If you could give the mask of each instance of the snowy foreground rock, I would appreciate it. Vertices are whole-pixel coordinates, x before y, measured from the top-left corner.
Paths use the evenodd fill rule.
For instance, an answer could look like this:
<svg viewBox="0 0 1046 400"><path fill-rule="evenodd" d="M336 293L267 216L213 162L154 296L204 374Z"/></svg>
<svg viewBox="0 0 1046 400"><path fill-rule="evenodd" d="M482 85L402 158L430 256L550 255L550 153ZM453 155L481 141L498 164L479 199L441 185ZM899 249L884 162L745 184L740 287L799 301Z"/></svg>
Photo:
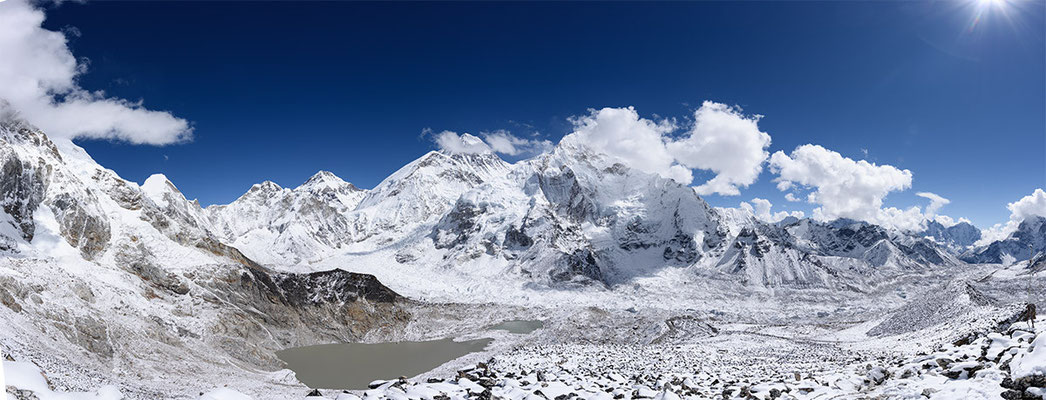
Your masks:
<svg viewBox="0 0 1046 400"><path fill-rule="evenodd" d="M1029 321L1011 322L990 331L926 347L944 336L925 331L872 340L848 340L846 332L827 335L821 339L784 339L768 332L782 332L772 327L720 331L708 341L685 340L674 344L630 344L565 342L554 344L523 343L489 358L452 371L414 379L403 378L371 382L369 391L303 390L299 396L255 394L251 396L224 386L200 394L200 400L282 399L287 398L355 400L457 400L466 399L543 400L602 399L607 400L752 399L1042 399L1046 391L1046 318L1040 316L1033 324ZM40 369L31 363L9 360L4 362L8 399L85 399L116 400L126 398L116 386L105 386L86 392L59 392ZM1008 318L1026 318L1030 308ZM937 335L928 342L924 341L927 335ZM853 329L867 329L867 323ZM762 343L751 337L763 337Z"/></svg>
<svg viewBox="0 0 1046 400"><path fill-rule="evenodd" d="M1028 322L1020 322L965 344L948 344L907 357L889 357L855 360L842 368L813 360L782 360L781 365L765 364L755 369L719 368L715 365L744 363L738 358L752 355L708 354L686 346L643 346L571 345L520 348L465 369L446 379L375 381L370 390L354 393L314 392L312 397L345 400L374 399L408 400L487 399L527 400L602 399L642 399L665 400L688 399L895 399L1042 399L1046 391L1046 319L1039 318L1033 330Z"/></svg>

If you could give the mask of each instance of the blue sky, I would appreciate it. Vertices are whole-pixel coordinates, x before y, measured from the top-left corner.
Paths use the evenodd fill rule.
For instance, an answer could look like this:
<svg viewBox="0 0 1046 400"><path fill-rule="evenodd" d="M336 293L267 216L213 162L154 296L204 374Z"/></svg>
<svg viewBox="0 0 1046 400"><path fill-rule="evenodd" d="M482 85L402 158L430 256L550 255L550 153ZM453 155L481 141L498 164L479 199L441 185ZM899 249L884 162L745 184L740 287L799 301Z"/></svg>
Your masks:
<svg viewBox="0 0 1046 400"><path fill-rule="evenodd" d="M64 3L46 8L45 29L65 31L74 56L88 60L78 85L169 112L192 123L192 141L157 147L102 140L78 140L99 162L138 183L153 173L163 172L188 196L207 204L230 202L260 180L295 186L323 168L363 187L371 187L402 165L437 147L423 129L476 133L504 129L520 136L536 135L554 142L574 129L568 117L588 114L590 108L633 106L643 118L670 117L685 121L706 100L740 106L745 114L763 114L758 127L773 138L767 152L790 152L801 144L816 144L846 156L912 171L911 189L889 193L885 205L904 208L928 203L915 192L932 192L952 200L941 212L985 227L1008 219L1006 205L1046 185L1046 51L1043 2L1017 1L1005 7L991 7L971 30L977 3L951 2L462 3L110 2ZM785 201L766 168L756 182L736 196L705 195L712 205L733 206L756 197L769 199L777 209L811 211L815 204ZM714 175L695 171L695 185Z"/></svg>

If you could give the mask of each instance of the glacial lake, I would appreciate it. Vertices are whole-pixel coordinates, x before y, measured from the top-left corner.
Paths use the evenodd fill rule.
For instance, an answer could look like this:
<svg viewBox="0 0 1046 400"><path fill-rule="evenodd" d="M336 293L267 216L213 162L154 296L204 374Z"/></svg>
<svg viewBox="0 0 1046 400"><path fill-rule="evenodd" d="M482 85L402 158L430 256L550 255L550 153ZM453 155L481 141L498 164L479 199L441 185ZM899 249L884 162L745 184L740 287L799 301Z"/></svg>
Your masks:
<svg viewBox="0 0 1046 400"><path fill-rule="evenodd" d="M495 330L503 330L515 334L527 334L543 327L544 326L543 321L537 320L513 320L502 322L491 327L488 329Z"/></svg>
<svg viewBox="0 0 1046 400"><path fill-rule="evenodd" d="M373 381L395 379L401 376L412 377L431 370L447 362L473 352L482 351L493 339L481 339L457 342L452 339L414 342L360 343L334 344L308 346L282 350L275 354L286 363L288 368L295 372L298 380L311 388L360 390L368 388L368 384Z"/></svg>

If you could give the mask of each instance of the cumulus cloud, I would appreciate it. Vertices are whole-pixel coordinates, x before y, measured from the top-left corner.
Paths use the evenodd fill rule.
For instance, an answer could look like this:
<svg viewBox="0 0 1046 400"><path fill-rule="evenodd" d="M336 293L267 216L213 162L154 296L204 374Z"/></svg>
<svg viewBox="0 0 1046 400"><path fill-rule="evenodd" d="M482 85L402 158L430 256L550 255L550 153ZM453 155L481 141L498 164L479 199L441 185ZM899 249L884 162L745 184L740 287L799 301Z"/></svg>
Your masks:
<svg viewBox="0 0 1046 400"><path fill-rule="evenodd" d="M960 223L966 223L972 225L972 223L969 219L961 217L957 219L951 217L946 215L937 215L932 217L935 221L939 223L945 227L951 227Z"/></svg>
<svg viewBox="0 0 1046 400"><path fill-rule="evenodd" d="M905 231L919 231L925 228L926 216L919 207L915 206L903 209L892 207L886 207L877 212L873 218L865 220L881 226L899 229Z"/></svg>
<svg viewBox="0 0 1046 400"><path fill-rule="evenodd" d="M909 188L912 182L912 172L887 165L877 165L863 160L857 161L817 145L808 144L797 147L790 155L780 151L773 154L770 159L770 170L779 175L775 179L780 190L787 190L796 185L813 189L807 200L821 206L813 210L816 218L827 220L839 218L848 218L876 223L911 214L911 210L882 209L883 200L888 193Z"/></svg>
<svg viewBox="0 0 1046 400"><path fill-rule="evenodd" d="M677 129L675 124L667 119L657 122L640 117L633 107L626 108L605 108L598 110L590 110L590 115L572 118L576 130L563 140L579 142L595 150L616 158L631 167L650 173L655 173L683 184L690 184L693 179L692 172L677 163L666 147L666 135Z"/></svg>
<svg viewBox="0 0 1046 400"><path fill-rule="evenodd" d="M1005 239L1012 233L1016 231L1020 223L1026 219L1035 216L1046 217L1046 191L1038 187L1033 193L1007 205L1011 213L1010 218L1006 223L997 224L987 229L982 230L982 238L974 245L985 245L995 241Z"/></svg>
<svg viewBox="0 0 1046 400"><path fill-rule="evenodd" d="M795 211L789 212L785 211L781 211L774 213L771 212L772 207L772 203L768 200L760 198L752 198L751 203L747 202L741 202L739 207L755 215L756 218L763 221L772 223L780 221L788 217L802 218L806 215L801 211Z"/></svg>
<svg viewBox="0 0 1046 400"><path fill-rule="evenodd" d="M180 142L191 138L192 130L187 121L175 117L167 112L148 110L140 103L106 96L103 92L85 90L76 83L77 77L86 71L86 64L77 60L69 50L65 33L43 29L44 13L22 0L13 0L0 3L0 91L0 97L27 119L53 137L115 139L137 144L150 144L159 145Z"/></svg>
<svg viewBox="0 0 1046 400"><path fill-rule="evenodd" d="M693 169L709 170L716 173L716 177L694 188L701 195L716 193L726 195L739 195L739 187L746 187L756 181L769 154L765 149L770 145L771 140L770 135L759 130L758 123L760 116L746 117L737 109L723 104L706 101L694 114L694 124L687 137L667 143L669 153L681 164Z"/></svg>
<svg viewBox="0 0 1046 400"><path fill-rule="evenodd" d="M1023 221L1025 219L1034 216L1041 216L1046 217L1046 193L1040 187L1030 195L1024 197L1015 202L1007 204L1007 208L1011 211L1011 219Z"/></svg>
<svg viewBox="0 0 1046 400"><path fill-rule="evenodd" d="M539 154L549 151L553 146L551 142L547 140L529 139L518 137L505 130L497 130L492 132L485 132L481 134L488 145L493 151L512 156L527 154Z"/></svg>
<svg viewBox="0 0 1046 400"><path fill-rule="evenodd" d="M591 110L589 115L572 118L576 130L563 140L576 141L596 150L615 157L631 167L650 173L655 173L683 184L692 184L694 169L708 170L717 173L714 178L694 188L700 194L738 195L740 187L746 187L756 180L768 155L765 149L770 145L770 136L758 128L758 116L746 117L737 109L715 102L705 102L695 112L693 126L678 139L671 136L679 127L671 120L655 121L640 117L633 107Z"/></svg>
<svg viewBox="0 0 1046 400"><path fill-rule="evenodd" d="M854 160L820 146L809 144L797 147L790 155L779 151L770 156L770 170L779 175L775 179L779 190L813 189L806 197L807 202L819 205L812 213L813 218L824 221L845 218L864 221L887 227L908 231L916 231L925 229L926 220L935 220L946 226L952 226L959 222L970 222L963 218L958 219L938 214L941 208L950 203L948 199L932 192L917 192L917 196L928 199L929 203L924 210L917 206L907 208L883 207L884 198L891 192L907 190L912 185L912 172L887 165L879 165L862 160ZM790 192L785 195L786 200L798 201L799 197Z"/></svg>

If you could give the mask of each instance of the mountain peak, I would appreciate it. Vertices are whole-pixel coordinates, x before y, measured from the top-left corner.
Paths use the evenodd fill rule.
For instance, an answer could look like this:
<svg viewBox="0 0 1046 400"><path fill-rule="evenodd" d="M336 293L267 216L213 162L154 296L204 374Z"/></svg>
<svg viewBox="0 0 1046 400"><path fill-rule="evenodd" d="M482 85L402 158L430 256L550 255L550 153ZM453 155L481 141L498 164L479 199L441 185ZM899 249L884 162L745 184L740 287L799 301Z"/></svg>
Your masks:
<svg viewBox="0 0 1046 400"><path fill-rule="evenodd" d="M267 180L262 182L255 184L246 192L237 199L237 201L244 199L268 199L274 197L284 190L283 188L274 182Z"/></svg>
<svg viewBox="0 0 1046 400"><path fill-rule="evenodd" d="M472 135L468 133L463 133L461 136L461 140L465 145L470 146L477 146L485 144L482 139L476 136Z"/></svg>
<svg viewBox="0 0 1046 400"><path fill-rule="evenodd" d="M155 201L161 200L164 194L169 192L180 193L170 180L163 174L158 173L150 176L145 180L141 186L141 190L146 196Z"/></svg>
<svg viewBox="0 0 1046 400"><path fill-rule="evenodd" d="M247 192L274 192L282 190L282 187L271 181L267 180L260 183L252 185L251 189Z"/></svg>
<svg viewBox="0 0 1046 400"><path fill-rule="evenodd" d="M305 184L320 182L332 181L339 182L344 182L340 177L329 171L321 170L317 172L306 181Z"/></svg>
<svg viewBox="0 0 1046 400"><path fill-rule="evenodd" d="M330 171L321 170L312 176L298 188L303 188L320 186L337 187L345 187L352 191L360 191L360 189L351 183L347 182Z"/></svg>

